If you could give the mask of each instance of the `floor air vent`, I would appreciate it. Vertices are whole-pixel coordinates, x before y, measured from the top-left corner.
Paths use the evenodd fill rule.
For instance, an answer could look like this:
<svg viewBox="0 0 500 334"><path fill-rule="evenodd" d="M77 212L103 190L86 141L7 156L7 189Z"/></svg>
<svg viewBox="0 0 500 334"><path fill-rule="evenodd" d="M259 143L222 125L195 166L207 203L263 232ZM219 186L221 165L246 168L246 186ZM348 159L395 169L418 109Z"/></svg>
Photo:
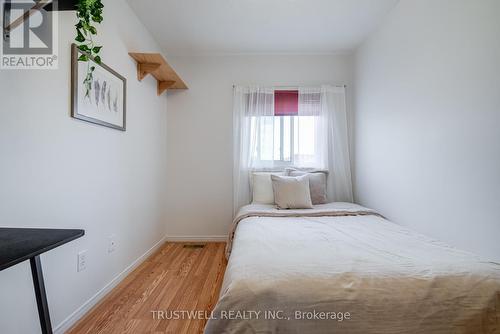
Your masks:
<svg viewBox="0 0 500 334"><path fill-rule="evenodd" d="M206 246L203 244L185 244L184 243L183 248L190 248L194 249L203 248Z"/></svg>

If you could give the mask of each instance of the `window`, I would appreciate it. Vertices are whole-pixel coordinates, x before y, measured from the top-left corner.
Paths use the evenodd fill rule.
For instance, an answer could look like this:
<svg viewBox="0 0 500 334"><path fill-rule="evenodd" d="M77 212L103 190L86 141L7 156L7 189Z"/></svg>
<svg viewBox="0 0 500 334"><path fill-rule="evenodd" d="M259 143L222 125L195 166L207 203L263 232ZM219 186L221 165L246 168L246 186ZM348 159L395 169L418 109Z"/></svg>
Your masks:
<svg viewBox="0 0 500 334"><path fill-rule="evenodd" d="M253 86L249 87L235 86L233 90L233 210L234 215L240 207L252 202L251 180L253 171L264 170L282 170L287 166L327 170L329 174L327 178L328 201L340 201L353 202L348 141L348 132L345 95L345 87L324 85L320 87L300 87L296 93L277 91L273 87Z"/></svg>
<svg viewBox="0 0 500 334"><path fill-rule="evenodd" d="M299 95L297 90L276 90L274 93L274 116L253 116L251 122L251 134L255 141L252 160L256 161L258 166L269 167L282 167L296 165L300 165L304 167L318 167L318 159L317 126L319 119L318 114L304 114L299 115Z"/></svg>

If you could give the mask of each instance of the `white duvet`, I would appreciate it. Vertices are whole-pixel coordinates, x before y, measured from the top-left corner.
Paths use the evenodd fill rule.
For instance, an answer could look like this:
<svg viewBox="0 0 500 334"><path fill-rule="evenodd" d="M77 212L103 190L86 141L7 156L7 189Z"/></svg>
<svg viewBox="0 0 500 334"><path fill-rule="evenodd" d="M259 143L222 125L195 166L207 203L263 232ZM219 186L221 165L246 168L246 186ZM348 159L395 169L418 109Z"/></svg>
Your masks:
<svg viewBox="0 0 500 334"><path fill-rule="evenodd" d="M482 261L474 255L451 247L390 222L368 209L349 203L333 203L317 206L311 210L277 210L272 206L248 206L243 208L235 221L234 238L219 301L206 327L206 333L450 333L500 333L500 264Z"/></svg>

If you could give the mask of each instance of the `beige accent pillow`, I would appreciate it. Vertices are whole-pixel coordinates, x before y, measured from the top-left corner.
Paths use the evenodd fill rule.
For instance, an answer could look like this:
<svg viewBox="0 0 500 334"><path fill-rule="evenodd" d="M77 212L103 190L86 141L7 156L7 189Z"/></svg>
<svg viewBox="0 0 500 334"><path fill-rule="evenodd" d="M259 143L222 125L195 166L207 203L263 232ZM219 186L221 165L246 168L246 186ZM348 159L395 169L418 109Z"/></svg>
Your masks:
<svg viewBox="0 0 500 334"><path fill-rule="evenodd" d="M251 172L252 197L252 203L259 204L274 204L274 196L272 183L271 179L271 175L284 175L284 172Z"/></svg>
<svg viewBox="0 0 500 334"><path fill-rule="evenodd" d="M309 185L309 177L306 175L295 177L271 175L272 184L274 193L274 201L278 208L279 209L307 209L312 207Z"/></svg>
<svg viewBox="0 0 500 334"><path fill-rule="evenodd" d="M287 176L297 176L308 175L309 179L310 192L312 204L314 205L327 203L327 171L314 171L310 172L292 169L287 169Z"/></svg>

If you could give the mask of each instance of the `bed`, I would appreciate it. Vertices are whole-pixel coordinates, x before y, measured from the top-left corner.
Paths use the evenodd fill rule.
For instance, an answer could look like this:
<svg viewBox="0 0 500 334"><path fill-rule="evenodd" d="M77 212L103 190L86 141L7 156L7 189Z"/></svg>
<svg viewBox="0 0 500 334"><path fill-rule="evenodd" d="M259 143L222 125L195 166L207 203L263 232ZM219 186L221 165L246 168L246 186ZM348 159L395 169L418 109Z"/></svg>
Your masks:
<svg viewBox="0 0 500 334"><path fill-rule="evenodd" d="M350 203L328 203L304 210L278 210L272 205L249 205L242 208L236 218L227 247L228 263L219 299L205 328L205 333L402 333L500 333L500 264L481 260L473 254L459 250L390 222L372 210Z"/></svg>

